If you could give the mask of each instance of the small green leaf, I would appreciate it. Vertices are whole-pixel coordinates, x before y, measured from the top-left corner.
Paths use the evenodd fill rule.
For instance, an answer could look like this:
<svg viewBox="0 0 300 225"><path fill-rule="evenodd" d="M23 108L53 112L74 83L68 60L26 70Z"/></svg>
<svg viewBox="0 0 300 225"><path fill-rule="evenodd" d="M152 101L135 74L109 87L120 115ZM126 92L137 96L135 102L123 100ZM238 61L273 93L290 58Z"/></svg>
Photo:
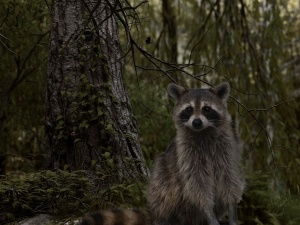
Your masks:
<svg viewBox="0 0 300 225"><path fill-rule="evenodd" d="M91 166L94 166L97 162L97 160L92 160L91 162Z"/></svg>
<svg viewBox="0 0 300 225"><path fill-rule="evenodd" d="M110 158L110 152L106 152L102 154L103 157L107 159Z"/></svg>
<svg viewBox="0 0 300 225"><path fill-rule="evenodd" d="M97 109L97 116L102 116L103 114L103 112L100 106L98 106Z"/></svg>
<svg viewBox="0 0 300 225"><path fill-rule="evenodd" d="M63 117L63 115L58 115L56 119L56 121L61 120Z"/></svg>
<svg viewBox="0 0 300 225"><path fill-rule="evenodd" d="M108 125L107 123L106 130L110 131L114 130L112 128L112 124L110 122Z"/></svg>
<svg viewBox="0 0 300 225"><path fill-rule="evenodd" d="M114 160L112 159L108 159L107 162L108 166L112 168L114 168Z"/></svg>
<svg viewBox="0 0 300 225"><path fill-rule="evenodd" d="M75 139L74 142L75 143L79 141L81 141L81 139L79 138L77 139Z"/></svg>

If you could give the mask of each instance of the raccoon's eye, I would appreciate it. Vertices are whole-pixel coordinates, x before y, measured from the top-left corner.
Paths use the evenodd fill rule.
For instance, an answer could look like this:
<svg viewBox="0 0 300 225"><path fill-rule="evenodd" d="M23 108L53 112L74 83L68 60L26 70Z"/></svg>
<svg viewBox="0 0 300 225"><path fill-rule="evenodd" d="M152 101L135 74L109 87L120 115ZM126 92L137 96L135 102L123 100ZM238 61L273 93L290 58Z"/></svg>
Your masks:
<svg viewBox="0 0 300 225"><path fill-rule="evenodd" d="M191 106L187 106L189 107L185 108L185 111L190 112L192 112L193 108Z"/></svg>
<svg viewBox="0 0 300 225"><path fill-rule="evenodd" d="M203 109L205 112L209 112L213 109L209 106L204 106Z"/></svg>

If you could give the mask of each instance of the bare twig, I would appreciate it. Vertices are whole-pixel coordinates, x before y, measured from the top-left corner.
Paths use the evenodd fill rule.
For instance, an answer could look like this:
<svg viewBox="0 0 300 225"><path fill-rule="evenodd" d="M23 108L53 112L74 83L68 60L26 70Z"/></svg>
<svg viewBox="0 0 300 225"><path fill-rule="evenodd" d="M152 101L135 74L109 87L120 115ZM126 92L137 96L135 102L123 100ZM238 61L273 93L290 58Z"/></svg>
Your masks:
<svg viewBox="0 0 300 225"><path fill-rule="evenodd" d="M4 45L6 49L13 53L17 55L20 55L10 49L4 42L0 39L0 42ZM0 33L0 38L2 37L3 38L10 41L10 39L9 39L3 35L1 34Z"/></svg>
<svg viewBox="0 0 300 225"><path fill-rule="evenodd" d="M267 108L253 109L248 109L248 112L257 111L268 111L281 105L291 102L296 101L295 99L291 99L293 100L284 101L274 105Z"/></svg>

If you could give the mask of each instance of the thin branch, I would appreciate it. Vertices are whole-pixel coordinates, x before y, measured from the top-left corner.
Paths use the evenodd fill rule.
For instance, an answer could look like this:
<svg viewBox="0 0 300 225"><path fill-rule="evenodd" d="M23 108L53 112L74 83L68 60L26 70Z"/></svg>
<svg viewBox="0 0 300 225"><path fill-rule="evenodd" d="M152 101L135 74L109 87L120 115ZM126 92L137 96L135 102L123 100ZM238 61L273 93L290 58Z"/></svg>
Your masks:
<svg viewBox="0 0 300 225"><path fill-rule="evenodd" d="M117 10L117 12L122 11L129 10L133 10L134 11L143 4L146 3L148 3L148 1L146 0L139 3L139 4L135 6L123 7L122 8ZM128 4L129 6L129 2L127 2Z"/></svg>
<svg viewBox="0 0 300 225"><path fill-rule="evenodd" d="M0 39L0 42L4 45L6 49L13 53L17 55L20 55L10 49L4 42ZM0 34L0 37L1 37L7 40L12 41L3 35L1 34Z"/></svg>
<svg viewBox="0 0 300 225"><path fill-rule="evenodd" d="M23 71L25 67L27 62L30 58L33 53L39 44L43 39L46 35L50 33L50 31L48 31L46 32L39 37L41 38L39 38L34 46L29 52L25 58L20 69L22 70L20 71Z"/></svg>
<svg viewBox="0 0 300 225"><path fill-rule="evenodd" d="M258 120L256 116L251 112L254 112L250 110L243 104L235 98L231 96L229 97L231 98L238 104L247 111L250 115L256 122L262 130L263 130L266 137L269 148L271 151L271 153L273 161L273 164L276 168L276 163L274 159L275 159L275 153L273 148L272 143L271 137L270 137L268 132L262 123Z"/></svg>
<svg viewBox="0 0 300 225"><path fill-rule="evenodd" d="M255 109L248 109L249 112L256 111L269 111L269 110L279 106L287 103L296 101L296 99L291 99L293 100L290 100L282 102L279 103L274 105L267 108Z"/></svg>

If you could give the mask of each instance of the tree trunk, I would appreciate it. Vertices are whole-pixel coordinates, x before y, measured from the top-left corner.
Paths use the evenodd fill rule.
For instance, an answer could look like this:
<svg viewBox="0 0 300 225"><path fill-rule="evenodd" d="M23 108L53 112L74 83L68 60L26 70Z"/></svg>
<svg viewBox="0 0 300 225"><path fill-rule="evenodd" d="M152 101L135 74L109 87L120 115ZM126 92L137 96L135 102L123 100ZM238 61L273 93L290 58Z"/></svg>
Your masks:
<svg viewBox="0 0 300 225"><path fill-rule="evenodd" d="M173 1L167 0L162 0L162 13L164 28L167 33L167 48L168 58L167 58L170 63L177 64L178 51L177 48L177 27L176 18L174 10L173 6L172 8Z"/></svg>
<svg viewBox="0 0 300 225"><path fill-rule="evenodd" d="M68 0L54 0L52 7L52 23L49 50L49 58L47 76L46 114L46 168L53 169L68 167L72 169L94 169L99 170L109 167L117 169L119 177L134 178L148 175L138 138L136 122L133 117L129 100L123 84L122 75L122 58L118 36L117 24L110 6L106 1ZM113 1L109 2L114 5Z"/></svg>

